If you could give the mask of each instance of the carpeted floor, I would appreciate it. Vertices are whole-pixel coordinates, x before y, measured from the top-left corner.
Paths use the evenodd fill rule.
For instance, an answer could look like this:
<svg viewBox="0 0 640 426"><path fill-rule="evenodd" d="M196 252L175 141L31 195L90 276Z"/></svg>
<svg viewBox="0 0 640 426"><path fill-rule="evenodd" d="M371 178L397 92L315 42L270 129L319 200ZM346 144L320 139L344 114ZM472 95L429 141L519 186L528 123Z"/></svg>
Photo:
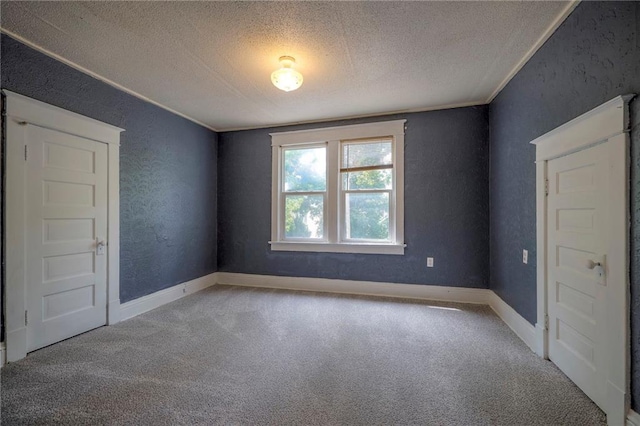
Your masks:
<svg viewBox="0 0 640 426"><path fill-rule="evenodd" d="M605 415L551 363L535 356L487 306L482 306L220 286L216 286L114 326L104 327L32 353L25 359L2 368L2 424L133 424L137 425L202 424L343 425L604 425Z"/></svg>

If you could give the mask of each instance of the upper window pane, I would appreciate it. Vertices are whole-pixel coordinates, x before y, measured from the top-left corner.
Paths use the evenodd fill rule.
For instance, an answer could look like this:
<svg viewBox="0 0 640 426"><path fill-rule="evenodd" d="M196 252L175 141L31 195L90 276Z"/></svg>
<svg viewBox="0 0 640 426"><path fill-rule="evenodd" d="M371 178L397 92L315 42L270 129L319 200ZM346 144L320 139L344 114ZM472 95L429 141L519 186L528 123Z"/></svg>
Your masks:
<svg viewBox="0 0 640 426"><path fill-rule="evenodd" d="M284 154L284 192L292 192L326 191L326 147L314 147L312 148L285 149Z"/></svg>
<svg viewBox="0 0 640 426"><path fill-rule="evenodd" d="M374 140L370 142L343 142L342 149L342 168L347 169L372 166L387 165L392 165L392 141L388 139L386 140Z"/></svg>

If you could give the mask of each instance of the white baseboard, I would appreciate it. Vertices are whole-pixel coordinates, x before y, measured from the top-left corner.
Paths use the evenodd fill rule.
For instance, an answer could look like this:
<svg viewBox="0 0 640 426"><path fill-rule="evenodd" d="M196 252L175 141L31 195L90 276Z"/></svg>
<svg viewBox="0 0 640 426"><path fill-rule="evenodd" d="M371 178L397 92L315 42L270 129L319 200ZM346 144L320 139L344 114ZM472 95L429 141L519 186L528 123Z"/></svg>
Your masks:
<svg viewBox="0 0 640 426"><path fill-rule="evenodd" d="M241 286L272 288L293 290L337 293L405 298L423 299L441 301L481 304L488 304L488 298L491 292L487 289L422 285L412 284L387 283L363 281L300 277L291 277L218 272L218 283Z"/></svg>
<svg viewBox="0 0 640 426"><path fill-rule="evenodd" d="M492 290L486 289L377 282L317 278L262 275L222 272L218 272L177 285L120 305L120 320L126 320L216 284L283 289L292 290L391 297L489 305L504 322L534 351L536 347L536 336L534 327L501 299Z"/></svg>
<svg viewBox="0 0 640 426"><path fill-rule="evenodd" d="M626 421L627 421L627 426L640 426L640 414L633 410L629 410Z"/></svg>
<svg viewBox="0 0 640 426"><path fill-rule="evenodd" d="M536 331L534 326L525 319L495 293L491 291L488 304L494 311L532 351L536 352Z"/></svg>
<svg viewBox="0 0 640 426"><path fill-rule="evenodd" d="M173 286L125 303L120 305L120 321L126 320L186 296L216 284L218 280L216 272L184 283Z"/></svg>
<svg viewBox="0 0 640 426"><path fill-rule="evenodd" d="M405 298L489 305L496 313L533 352L536 348L536 338L535 327L522 317L491 290L485 289L408 284L390 283L299 277L289 277L219 272L217 278L219 284L305 291L310 291Z"/></svg>

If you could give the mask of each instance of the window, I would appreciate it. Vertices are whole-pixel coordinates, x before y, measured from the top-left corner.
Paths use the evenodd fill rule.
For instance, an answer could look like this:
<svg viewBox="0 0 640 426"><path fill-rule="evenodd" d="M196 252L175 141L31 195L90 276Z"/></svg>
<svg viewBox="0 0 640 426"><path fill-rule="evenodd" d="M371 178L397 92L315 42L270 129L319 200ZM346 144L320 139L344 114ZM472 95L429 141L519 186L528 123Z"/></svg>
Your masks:
<svg viewBox="0 0 640 426"><path fill-rule="evenodd" d="M306 251L393 254L404 254L403 175L404 128L405 119L385 122L278 133L271 134L273 151L272 232L271 249L278 251Z"/></svg>

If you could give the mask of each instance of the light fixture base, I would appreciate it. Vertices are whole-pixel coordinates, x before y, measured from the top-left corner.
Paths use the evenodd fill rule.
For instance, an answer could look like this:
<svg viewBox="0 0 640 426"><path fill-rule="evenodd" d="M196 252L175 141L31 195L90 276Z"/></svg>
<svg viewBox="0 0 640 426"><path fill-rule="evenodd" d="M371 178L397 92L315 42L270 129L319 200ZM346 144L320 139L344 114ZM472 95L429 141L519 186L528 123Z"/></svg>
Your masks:
<svg viewBox="0 0 640 426"><path fill-rule="evenodd" d="M295 63L295 58L294 58L290 56L282 56L279 58L279 62L288 61L294 63Z"/></svg>

